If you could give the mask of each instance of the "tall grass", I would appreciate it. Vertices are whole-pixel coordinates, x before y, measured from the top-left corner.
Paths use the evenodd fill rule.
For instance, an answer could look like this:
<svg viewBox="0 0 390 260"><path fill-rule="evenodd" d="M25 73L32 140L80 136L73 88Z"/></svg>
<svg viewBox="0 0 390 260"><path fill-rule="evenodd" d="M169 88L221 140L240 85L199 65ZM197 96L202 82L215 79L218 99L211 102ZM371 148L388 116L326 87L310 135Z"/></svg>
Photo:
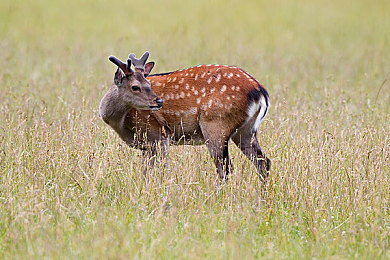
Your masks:
<svg viewBox="0 0 390 260"><path fill-rule="evenodd" d="M390 182L390 84L390 25L388 1L287 1L136 1L126 3L122 1L15 1L1 0L0 8L0 257L5 258L231 258L390 258L389 186ZM214 167L204 146L179 146L171 148L169 172L161 178L157 170L144 178L140 153L127 147L97 116L98 103L112 81L115 67L106 59L111 53L123 59L130 51L139 54L146 50L151 51L151 59L157 62L155 72L168 71L204 63L234 64L244 68L262 82L270 93L271 109L258 134L263 149L274 163L265 192L260 192L260 182L253 167L234 145L229 145L235 170L228 184L216 191Z"/></svg>

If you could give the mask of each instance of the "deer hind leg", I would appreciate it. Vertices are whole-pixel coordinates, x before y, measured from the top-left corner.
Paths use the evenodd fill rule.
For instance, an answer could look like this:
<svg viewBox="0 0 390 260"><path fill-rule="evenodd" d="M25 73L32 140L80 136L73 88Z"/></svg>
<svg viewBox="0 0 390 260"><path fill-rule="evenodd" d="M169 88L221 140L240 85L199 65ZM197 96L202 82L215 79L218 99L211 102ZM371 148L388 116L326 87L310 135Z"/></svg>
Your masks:
<svg viewBox="0 0 390 260"><path fill-rule="evenodd" d="M271 163L270 159L268 158L262 153L260 145L256 137L256 132L249 133L245 130L241 130L231 137L233 141L253 164L254 164L258 172L259 177L264 182L269 175Z"/></svg>
<svg viewBox="0 0 390 260"><path fill-rule="evenodd" d="M208 121L201 121L201 130L205 140L206 140L206 144L210 155L214 162L218 176L220 181L227 181L229 174L232 170L232 166L228 150L228 144L229 136L224 133L226 132L222 129L223 124L222 122Z"/></svg>

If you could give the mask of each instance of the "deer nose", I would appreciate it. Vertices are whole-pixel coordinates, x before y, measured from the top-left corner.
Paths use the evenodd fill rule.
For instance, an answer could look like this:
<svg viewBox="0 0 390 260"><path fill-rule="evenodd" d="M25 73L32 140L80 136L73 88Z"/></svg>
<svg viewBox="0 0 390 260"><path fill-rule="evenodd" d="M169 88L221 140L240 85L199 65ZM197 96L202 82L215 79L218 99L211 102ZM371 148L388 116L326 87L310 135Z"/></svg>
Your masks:
<svg viewBox="0 0 390 260"><path fill-rule="evenodd" d="M163 100L160 98L158 98L155 102L157 103L158 107L162 107L163 105Z"/></svg>

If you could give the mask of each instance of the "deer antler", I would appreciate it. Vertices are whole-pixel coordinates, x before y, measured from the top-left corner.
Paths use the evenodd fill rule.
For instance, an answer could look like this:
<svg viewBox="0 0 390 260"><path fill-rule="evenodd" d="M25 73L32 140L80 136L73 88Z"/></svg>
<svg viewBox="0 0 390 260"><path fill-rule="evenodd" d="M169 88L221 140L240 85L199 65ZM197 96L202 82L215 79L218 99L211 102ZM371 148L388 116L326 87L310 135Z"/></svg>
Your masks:
<svg viewBox="0 0 390 260"><path fill-rule="evenodd" d="M133 74L134 72L131 68L131 60L129 59L127 60L127 64L123 62L114 56L110 56L109 59L112 62L120 68L126 76L129 75Z"/></svg>
<svg viewBox="0 0 390 260"><path fill-rule="evenodd" d="M145 68L145 64L149 56L149 52L147 50L142 56L140 59L137 59L134 53L129 54L129 59L133 64L136 71L139 70L140 72L144 72Z"/></svg>

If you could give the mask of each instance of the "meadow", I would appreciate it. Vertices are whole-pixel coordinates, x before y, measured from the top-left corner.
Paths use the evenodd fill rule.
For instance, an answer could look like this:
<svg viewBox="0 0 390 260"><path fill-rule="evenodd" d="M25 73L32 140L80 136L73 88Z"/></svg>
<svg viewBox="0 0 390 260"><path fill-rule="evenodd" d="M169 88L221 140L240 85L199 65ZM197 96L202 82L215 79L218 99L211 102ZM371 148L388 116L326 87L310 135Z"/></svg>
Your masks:
<svg viewBox="0 0 390 260"><path fill-rule="evenodd" d="M0 259L204 259L293 259L297 258L336 259L390 259L390 32L389 1L347 0L205 1L103 1L0 0ZM112 82L116 67L106 59L111 54L124 60L132 51L138 56L147 50L151 53L149 60L157 61L153 72L164 72L209 63L237 65L256 77L270 93L271 108L258 133L262 149L272 161L270 177L263 191L254 167L232 143L230 151L235 169L228 183L220 189L215 189L216 175L205 146L173 146L170 152L170 169L162 178L157 170L144 177L142 173L142 159L139 151L128 148L98 116L98 103Z"/></svg>

